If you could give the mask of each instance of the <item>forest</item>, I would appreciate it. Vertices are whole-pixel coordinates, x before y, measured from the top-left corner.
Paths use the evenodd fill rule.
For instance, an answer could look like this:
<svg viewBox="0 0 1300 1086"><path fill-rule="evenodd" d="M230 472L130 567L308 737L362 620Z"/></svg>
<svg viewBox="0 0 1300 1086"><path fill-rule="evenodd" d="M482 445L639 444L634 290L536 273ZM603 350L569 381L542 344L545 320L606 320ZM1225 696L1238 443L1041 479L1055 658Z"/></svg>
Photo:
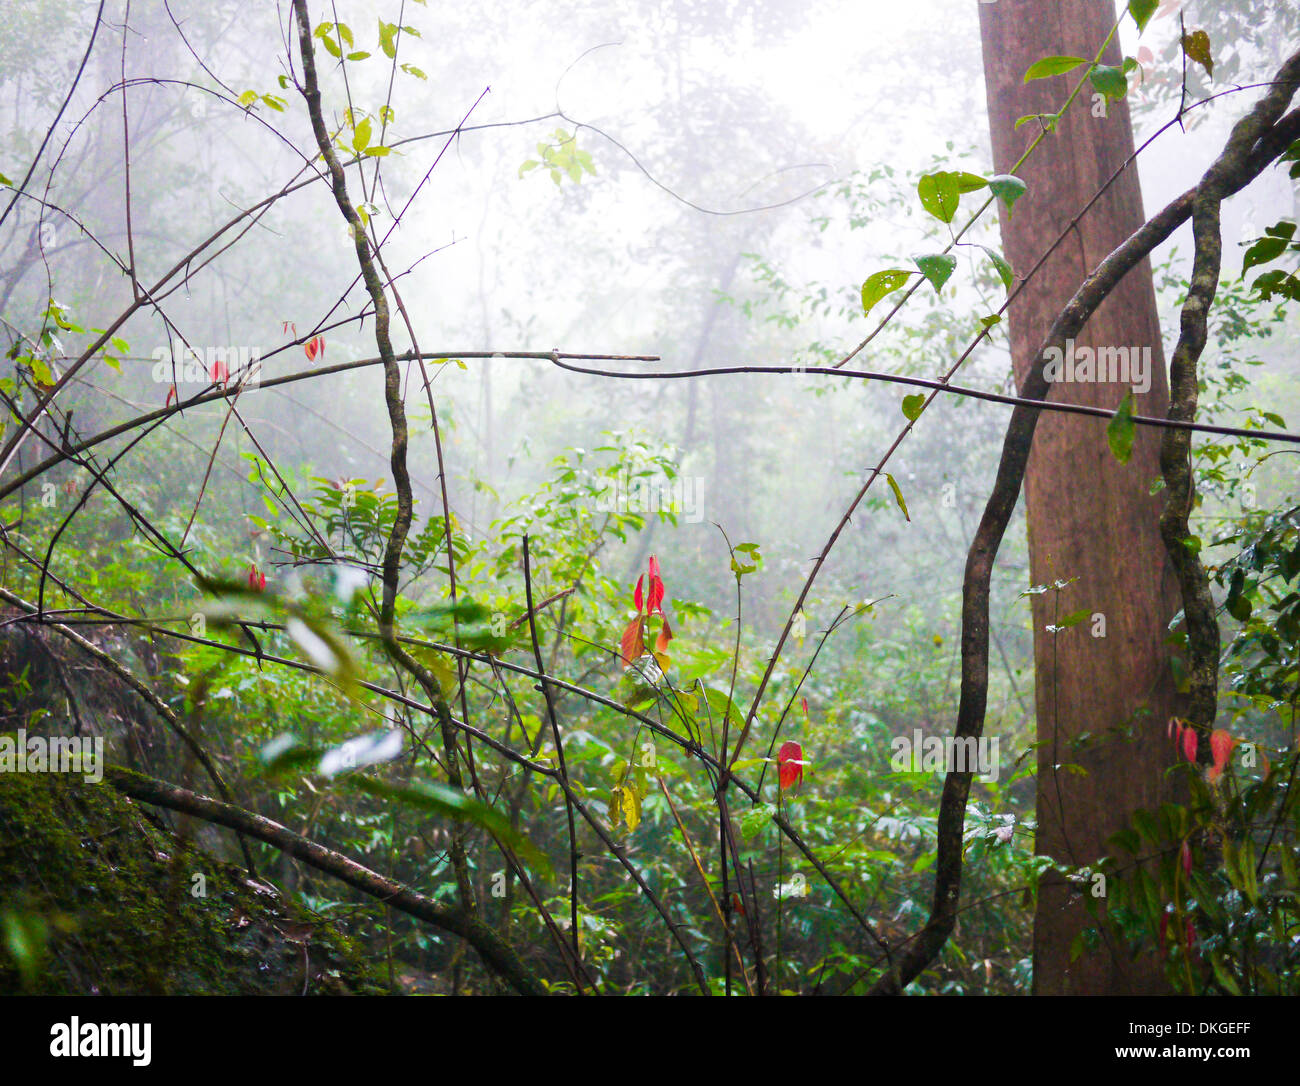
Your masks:
<svg viewBox="0 0 1300 1086"><path fill-rule="evenodd" d="M0 18L0 684L0 995L39 996L932 996L1271 997L1300 995L1300 429L1300 3L1241 0L642 0L448 5L406 0L6 0ZM56 1026L50 1055L101 1055L113 1038Z"/></svg>

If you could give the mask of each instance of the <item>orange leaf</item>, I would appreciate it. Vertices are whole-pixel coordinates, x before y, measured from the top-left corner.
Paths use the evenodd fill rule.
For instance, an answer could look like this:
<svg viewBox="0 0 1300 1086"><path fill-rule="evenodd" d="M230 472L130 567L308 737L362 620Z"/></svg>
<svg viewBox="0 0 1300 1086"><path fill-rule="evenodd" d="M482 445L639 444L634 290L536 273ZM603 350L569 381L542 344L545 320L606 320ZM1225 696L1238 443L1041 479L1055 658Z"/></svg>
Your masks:
<svg viewBox="0 0 1300 1086"><path fill-rule="evenodd" d="M318 335L308 340L304 345L305 355L309 361L314 361L319 357L323 358L325 347L325 341L323 336Z"/></svg>
<svg viewBox="0 0 1300 1086"><path fill-rule="evenodd" d="M644 643L641 617L639 615L628 624L623 633L620 644L620 651L624 664L629 666L644 654Z"/></svg>
<svg viewBox="0 0 1300 1086"><path fill-rule="evenodd" d="M664 653L674 636L672 632L666 617L664 617L659 633L656 639L655 648L657 653Z"/></svg>

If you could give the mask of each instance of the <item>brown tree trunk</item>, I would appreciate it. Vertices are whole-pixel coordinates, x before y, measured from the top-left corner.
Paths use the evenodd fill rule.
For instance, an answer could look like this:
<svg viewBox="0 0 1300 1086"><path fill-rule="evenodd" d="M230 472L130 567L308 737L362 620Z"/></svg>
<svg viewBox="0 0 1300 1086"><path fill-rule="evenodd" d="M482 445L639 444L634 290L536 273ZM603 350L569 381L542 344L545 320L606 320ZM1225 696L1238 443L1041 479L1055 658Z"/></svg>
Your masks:
<svg viewBox="0 0 1300 1086"><path fill-rule="evenodd" d="M1140 427L1127 467L1112 457L1101 421L1048 413L1039 421L1025 481L1032 584L1075 578L1067 588L1032 596L1038 742L1037 851L1070 864L1087 865L1107 852L1107 838L1126 823L1133 810L1171 799L1163 771L1171 762L1163 731L1177 697L1164 640L1180 599L1158 530L1160 502L1149 490L1159 473L1159 433ZM1089 83L1057 127L1018 173L1029 189L1000 224L1006 256L1023 276L1064 231L1066 238L1009 310L1015 376L1020 384L1051 321L1089 271L1145 221L1136 167L1129 166L1075 226L1070 222L1134 151L1127 101L1098 101ZM995 170L1008 173L1037 131L1036 125L1013 130L1018 117L1058 110L1083 70L1026 84L1022 77L1032 63L1049 55L1094 56L1115 20L1113 0L1002 0L979 6ZM1071 962L1071 947L1081 929L1092 925L1084 894L1059 876L1041 881L1033 938L1035 994L1118 994L1163 992L1163 974L1154 954L1133 961L1125 948L1108 944ZM1087 325L1076 346L1150 348L1150 389L1136 398L1136 413L1164 417L1168 391L1150 264L1146 260L1124 279ZM1115 409L1133 381L1058 383L1051 398ZM1055 634L1046 629L1066 614L1086 609L1091 618ZM1120 65L1118 45L1112 41L1102 63ZM1074 743L1085 732L1094 737L1086 747ZM1086 776L1058 767L1083 766Z"/></svg>

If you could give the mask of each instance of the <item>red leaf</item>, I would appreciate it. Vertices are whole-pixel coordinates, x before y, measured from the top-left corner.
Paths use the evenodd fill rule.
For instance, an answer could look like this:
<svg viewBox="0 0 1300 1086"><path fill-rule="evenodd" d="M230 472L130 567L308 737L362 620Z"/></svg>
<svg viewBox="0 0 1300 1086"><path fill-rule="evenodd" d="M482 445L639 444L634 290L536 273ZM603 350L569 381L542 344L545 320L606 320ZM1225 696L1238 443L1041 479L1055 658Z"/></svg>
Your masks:
<svg viewBox="0 0 1300 1086"><path fill-rule="evenodd" d="M662 605L665 595L665 588L661 575L659 563L656 557L652 555L649 559L648 571L649 575L647 609L647 613L662 613Z"/></svg>
<svg viewBox="0 0 1300 1086"><path fill-rule="evenodd" d="M802 697L801 700L802 707L805 717L808 718L809 716L808 702L806 697Z"/></svg>
<svg viewBox="0 0 1300 1086"><path fill-rule="evenodd" d="M1183 868L1186 876L1190 878L1192 870L1192 853L1189 842L1184 839L1181 849L1181 859Z"/></svg>
<svg viewBox="0 0 1300 1086"><path fill-rule="evenodd" d="M223 359L216 359L213 363L211 369L211 381L224 383L229 377L229 371Z"/></svg>
<svg viewBox="0 0 1300 1086"><path fill-rule="evenodd" d="M643 590L644 574L638 580L634 589L634 605L639 614L642 610L643 604Z"/></svg>
<svg viewBox="0 0 1300 1086"><path fill-rule="evenodd" d="M174 384L170 386L165 404L165 407L169 407L174 398L179 402L177 389Z"/></svg>
<svg viewBox="0 0 1300 1086"><path fill-rule="evenodd" d="M780 789L784 790L792 786L797 781L802 784L803 761L803 753L800 745L792 740L783 743L778 752L779 780Z"/></svg>
<svg viewBox="0 0 1300 1086"><path fill-rule="evenodd" d="M644 654L644 643L641 617L639 615L628 624L623 633L620 644L620 651L624 664L629 666Z"/></svg>
<svg viewBox="0 0 1300 1086"><path fill-rule="evenodd" d="M325 341L323 336L317 335L307 341L304 345L305 354L309 361L314 361L319 357L323 358L325 347Z"/></svg>
<svg viewBox="0 0 1300 1086"><path fill-rule="evenodd" d="M1211 733L1210 742L1212 757L1212 766L1207 772L1207 778L1211 781L1216 780L1222 773L1230 757L1236 741L1228 732L1222 729L1216 729Z"/></svg>
<svg viewBox="0 0 1300 1086"><path fill-rule="evenodd" d="M655 648L657 653L664 653L674 636L667 620L666 615L663 619L659 634L656 639Z"/></svg>
<svg viewBox="0 0 1300 1086"><path fill-rule="evenodd" d="M1195 762L1197 753L1198 741L1198 736L1195 728L1189 725L1182 730L1182 750L1185 758L1190 762Z"/></svg>
<svg viewBox="0 0 1300 1086"><path fill-rule="evenodd" d="M265 589L266 579L264 573L261 572L255 564L250 564L248 575L248 582L250 590L257 591L262 591Z"/></svg>

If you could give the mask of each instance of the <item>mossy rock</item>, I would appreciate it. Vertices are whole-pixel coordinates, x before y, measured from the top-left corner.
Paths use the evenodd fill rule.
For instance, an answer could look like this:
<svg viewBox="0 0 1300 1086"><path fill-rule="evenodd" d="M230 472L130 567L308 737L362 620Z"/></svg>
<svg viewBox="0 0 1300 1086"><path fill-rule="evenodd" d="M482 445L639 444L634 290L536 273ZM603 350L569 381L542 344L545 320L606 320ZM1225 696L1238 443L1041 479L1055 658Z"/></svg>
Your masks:
<svg viewBox="0 0 1300 1086"><path fill-rule="evenodd" d="M290 900L274 887L251 879L243 869L222 862L156 824L156 817L106 784L86 784L80 776L49 773L0 773L0 994L206 995L383 994L388 990L338 929Z"/></svg>

